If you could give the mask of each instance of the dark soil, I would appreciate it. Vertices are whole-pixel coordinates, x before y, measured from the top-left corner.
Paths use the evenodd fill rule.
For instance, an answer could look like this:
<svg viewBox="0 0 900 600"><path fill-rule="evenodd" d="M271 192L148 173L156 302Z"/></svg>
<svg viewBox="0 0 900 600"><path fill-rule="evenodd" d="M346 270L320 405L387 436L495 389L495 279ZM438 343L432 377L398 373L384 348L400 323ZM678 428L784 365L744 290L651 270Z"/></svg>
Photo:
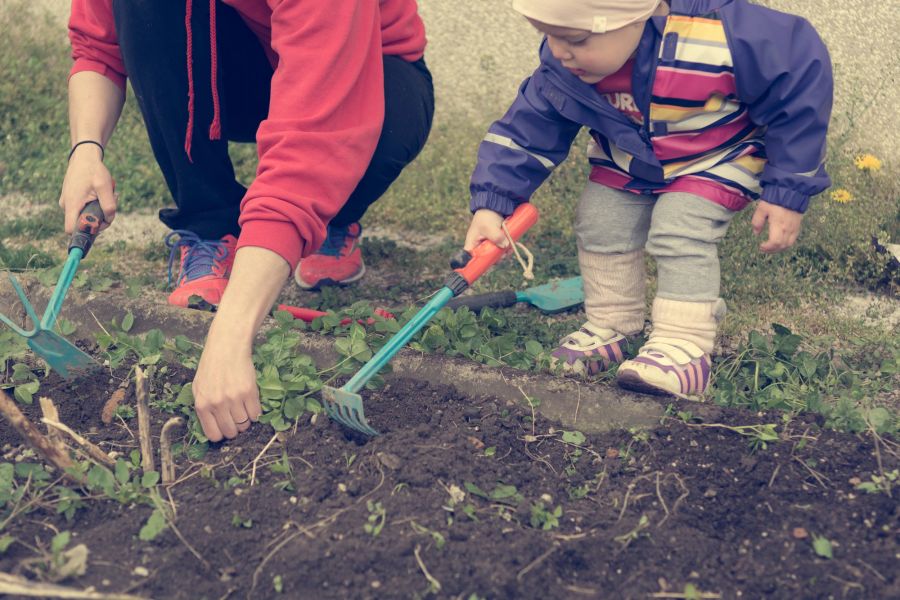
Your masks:
<svg viewBox="0 0 900 600"><path fill-rule="evenodd" d="M463 398L452 388L401 381L364 397L370 422L385 434L369 441L355 437L321 415L275 441L257 463L254 485L250 486L252 464L273 434L260 424L234 442L214 446L200 463L180 458L178 483L168 489L177 508L177 525L184 542L169 529L150 543L136 536L152 510L146 506L122 506L111 500L89 501L70 523L48 506L17 518L3 531L34 546L36 538L47 544L55 528L73 531L73 543L85 543L90 551L87 574L66 584L164 599L273 598L412 598L433 595L444 598L616 598L681 597L687 586L723 598L900 598L898 486L892 496L854 491L855 476L865 481L879 472L873 438L822 431L812 417L795 419L785 426L779 418L680 402L676 408L694 412L694 423L670 417L652 431L589 436L579 456L540 415L532 426L531 411L510 400ZM101 424L101 407L118 383L113 379L70 388L52 378L41 388L57 402L64 422L110 449L126 455L137 443L125 426ZM777 422L781 441L753 451L746 437L719 426ZM449 492L470 483L489 493L501 482L515 487L522 500L490 501L467 492L464 500L454 503ZM562 506L559 526L546 531L530 526L531 505ZM35 552L16 542L0 558L0 571L15 572ZM385 524L377 537L365 531L371 501L385 508ZM813 534L831 540L834 558L820 558L813 550ZM877 445L885 472L899 467L890 447ZM293 474L274 473L270 464L288 455ZM0 422L0 441L15 446L19 441L5 422ZM154 434L169 415L156 414ZM147 568L149 576L134 575L135 567ZM577 500L570 496L577 488L587 495ZM244 481L233 487L226 483L235 476ZM442 544L423 527L441 534ZM16 454L5 446L6 461ZM25 408L36 419L36 407Z"/></svg>

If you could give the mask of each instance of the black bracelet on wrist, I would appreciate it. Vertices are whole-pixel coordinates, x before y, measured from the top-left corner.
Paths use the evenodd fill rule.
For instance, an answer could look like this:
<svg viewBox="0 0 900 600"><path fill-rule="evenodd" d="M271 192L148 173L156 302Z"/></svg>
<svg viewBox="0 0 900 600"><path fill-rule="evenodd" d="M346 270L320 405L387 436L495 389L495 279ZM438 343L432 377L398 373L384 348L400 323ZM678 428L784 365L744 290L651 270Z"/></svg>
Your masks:
<svg viewBox="0 0 900 600"><path fill-rule="evenodd" d="M105 155L105 150L102 144L96 141L92 140L84 140L74 144L69 153L68 157L68 161L70 161L75 151L80 145L87 144L91 144L95 145L99 147L101 152L101 162Z"/></svg>

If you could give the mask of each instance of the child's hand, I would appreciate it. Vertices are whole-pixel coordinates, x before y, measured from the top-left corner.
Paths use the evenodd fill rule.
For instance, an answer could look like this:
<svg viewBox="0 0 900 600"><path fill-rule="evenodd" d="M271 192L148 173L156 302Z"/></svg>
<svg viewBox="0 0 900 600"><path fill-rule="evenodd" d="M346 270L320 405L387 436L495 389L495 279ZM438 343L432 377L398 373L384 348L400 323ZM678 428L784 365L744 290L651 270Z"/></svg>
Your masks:
<svg viewBox="0 0 900 600"><path fill-rule="evenodd" d="M757 236L761 233L767 220L769 225L768 234L768 239L760 245L760 250L765 253L776 253L791 247L798 237L804 214L760 200L751 221L753 230Z"/></svg>
<svg viewBox="0 0 900 600"><path fill-rule="evenodd" d="M474 214L466 236L464 247L465 251L471 251L482 241L486 239L491 241L499 247L503 248L507 247L508 243L506 236L501 227L504 217L500 214L489 209L479 209Z"/></svg>

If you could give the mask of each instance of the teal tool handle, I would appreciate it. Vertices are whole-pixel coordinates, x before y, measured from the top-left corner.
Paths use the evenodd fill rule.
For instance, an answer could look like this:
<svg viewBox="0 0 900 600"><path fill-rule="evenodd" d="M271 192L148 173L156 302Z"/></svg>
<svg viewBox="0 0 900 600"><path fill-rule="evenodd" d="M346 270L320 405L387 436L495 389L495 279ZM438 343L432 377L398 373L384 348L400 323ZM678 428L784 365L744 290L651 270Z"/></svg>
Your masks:
<svg viewBox="0 0 900 600"><path fill-rule="evenodd" d="M105 221L105 216L101 208L98 200L93 200L84 206L79 216L75 231L72 235L68 248L70 252L74 249L80 249L82 253L82 257L87 255L101 226Z"/></svg>
<svg viewBox="0 0 900 600"><path fill-rule="evenodd" d="M90 249L102 223L106 220L98 200L93 200L84 206L79 216L75 231L70 239L68 256L41 321L41 328L48 330L53 328L68 290L74 277L81 260Z"/></svg>
<svg viewBox="0 0 900 600"><path fill-rule="evenodd" d="M397 352L441 310L454 295L452 290L445 286L438 291L424 307L384 345L341 389L355 393L365 386L368 381L384 367Z"/></svg>

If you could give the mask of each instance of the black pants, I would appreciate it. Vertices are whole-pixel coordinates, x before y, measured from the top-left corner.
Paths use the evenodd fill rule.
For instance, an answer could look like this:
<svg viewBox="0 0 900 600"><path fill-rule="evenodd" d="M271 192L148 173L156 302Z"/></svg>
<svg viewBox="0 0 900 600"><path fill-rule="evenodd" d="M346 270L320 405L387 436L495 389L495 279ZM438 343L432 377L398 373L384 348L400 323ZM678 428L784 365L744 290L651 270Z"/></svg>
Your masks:
<svg viewBox="0 0 900 600"><path fill-rule="evenodd" d="M190 161L184 148L187 119L188 81L186 63L185 4L183 0L113 0L115 23L124 62L148 132L151 146L177 207L160 210L160 218L169 228L190 230L205 239L214 239L230 233L238 235L239 206L246 190L236 179L228 151L228 141L254 142L258 126L268 113L270 84L273 71L260 43L235 10L219 1L216 6L218 67L217 71L223 140L209 141L208 130L213 114L210 74L209 8L206 2L194 2L192 12L194 103L194 122ZM385 118L381 135L369 167L332 224L345 225L359 220L421 150L430 130L434 104L431 76L423 60L411 63L394 56L384 56Z"/></svg>

